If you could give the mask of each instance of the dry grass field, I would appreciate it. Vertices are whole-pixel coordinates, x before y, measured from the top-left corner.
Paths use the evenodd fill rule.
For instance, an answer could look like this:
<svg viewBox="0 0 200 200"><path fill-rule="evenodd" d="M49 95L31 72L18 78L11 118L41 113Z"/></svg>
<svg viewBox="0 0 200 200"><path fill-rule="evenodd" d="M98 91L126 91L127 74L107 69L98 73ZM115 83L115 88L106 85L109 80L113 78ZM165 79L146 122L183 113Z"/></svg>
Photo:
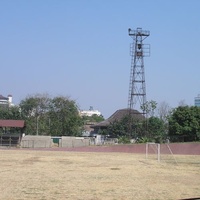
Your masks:
<svg viewBox="0 0 200 200"><path fill-rule="evenodd" d="M177 165L172 158L164 160L159 163L151 158L146 160L144 155L125 153L86 153L74 152L52 151L9 150L0 150L0 199L4 200L59 200L69 199L72 200L127 200L132 199L136 200L157 199L161 200L172 199L179 199L195 197L200 197L200 156L176 156Z"/></svg>

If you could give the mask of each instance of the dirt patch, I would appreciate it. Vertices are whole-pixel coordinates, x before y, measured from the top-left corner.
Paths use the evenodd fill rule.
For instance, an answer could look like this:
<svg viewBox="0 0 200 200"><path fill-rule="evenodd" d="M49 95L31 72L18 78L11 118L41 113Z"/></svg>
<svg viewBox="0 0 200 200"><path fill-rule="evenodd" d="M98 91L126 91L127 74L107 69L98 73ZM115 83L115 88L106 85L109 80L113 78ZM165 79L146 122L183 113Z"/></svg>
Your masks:
<svg viewBox="0 0 200 200"><path fill-rule="evenodd" d="M186 156L176 155L178 165L172 160L165 162L158 163L156 159L153 157L146 160L144 154L116 153L93 153L53 151L30 151L0 150L0 157L1 180L0 189L0 199L10 199L14 200L37 199L41 200L48 199L52 200L56 199L89 200L119 200L130 200L135 199L139 200L150 199L180 199L200 196L200 192L199 188L200 182L200 156Z"/></svg>

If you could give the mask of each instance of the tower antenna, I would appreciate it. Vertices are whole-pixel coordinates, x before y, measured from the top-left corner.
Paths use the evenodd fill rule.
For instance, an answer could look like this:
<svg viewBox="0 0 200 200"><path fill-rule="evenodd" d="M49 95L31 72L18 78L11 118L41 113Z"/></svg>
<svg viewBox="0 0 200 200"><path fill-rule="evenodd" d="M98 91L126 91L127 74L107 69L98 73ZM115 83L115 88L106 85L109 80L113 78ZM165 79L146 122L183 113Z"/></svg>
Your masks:
<svg viewBox="0 0 200 200"><path fill-rule="evenodd" d="M131 113L132 108L133 109L137 110L141 113L146 116L146 112L144 108L144 107L146 103L146 93L145 78L144 61L144 57L146 57L150 56L150 45L148 44L143 44L143 41L150 35L150 31L142 30L142 28L138 28L135 30L131 30L129 27L128 31L129 35L133 40L133 41L130 48L131 62L130 81L129 88L128 107Z"/></svg>

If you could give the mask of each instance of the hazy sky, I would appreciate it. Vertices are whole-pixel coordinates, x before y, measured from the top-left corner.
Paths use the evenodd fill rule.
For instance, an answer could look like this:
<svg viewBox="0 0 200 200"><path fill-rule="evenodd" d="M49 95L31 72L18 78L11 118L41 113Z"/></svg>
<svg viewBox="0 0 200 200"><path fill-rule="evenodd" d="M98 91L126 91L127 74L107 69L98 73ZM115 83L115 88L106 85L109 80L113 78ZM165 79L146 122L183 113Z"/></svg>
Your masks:
<svg viewBox="0 0 200 200"><path fill-rule="evenodd" d="M17 104L28 95L33 95L37 93L47 93L53 96L61 95L67 96L76 101L80 108L86 110L91 106L101 111L105 119L118 109L126 108L128 104L128 95L131 59L129 52L132 40L128 35L128 28L134 29L138 27L150 31L150 35L144 42L151 45L151 56L144 59L146 83L147 100L154 100L159 103L165 101L172 107L178 106L179 102L183 100L189 105L194 105L194 97L200 93L200 0L195 0L0 0L0 59L1 77L0 92L4 97L12 93L14 103Z"/></svg>

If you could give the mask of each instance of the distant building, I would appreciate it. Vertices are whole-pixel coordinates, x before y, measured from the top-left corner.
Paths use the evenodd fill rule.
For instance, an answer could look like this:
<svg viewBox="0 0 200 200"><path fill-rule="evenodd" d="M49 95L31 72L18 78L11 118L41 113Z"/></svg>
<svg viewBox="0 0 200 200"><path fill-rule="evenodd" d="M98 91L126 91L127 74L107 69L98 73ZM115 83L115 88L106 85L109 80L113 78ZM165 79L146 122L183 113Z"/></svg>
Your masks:
<svg viewBox="0 0 200 200"><path fill-rule="evenodd" d="M0 106L5 107L9 106L8 107L15 105L12 103L12 95L7 95L9 96L5 97L1 95L0 96Z"/></svg>
<svg viewBox="0 0 200 200"><path fill-rule="evenodd" d="M83 116L87 116L92 117L90 116L95 115L100 116L101 114L102 113L97 110L94 110L92 106L91 105L89 110L84 110L80 111L80 115Z"/></svg>
<svg viewBox="0 0 200 200"><path fill-rule="evenodd" d="M199 93L197 97L195 97L194 102L195 106L196 106L200 107L200 95Z"/></svg>
<svg viewBox="0 0 200 200"><path fill-rule="evenodd" d="M114 122L122 120L122 119L130 113L133 118L139 120L144 120L144 117L139 111L135 110L131 110L131 113L129 109L125 108L126 109L120 109L118 110L114 113L107 119L103 121L93 125L91 125L91 129L92 128L94 129L93 134L99 134L97 133L101 130L103 130L107 129L110 124Z"/></svg>

